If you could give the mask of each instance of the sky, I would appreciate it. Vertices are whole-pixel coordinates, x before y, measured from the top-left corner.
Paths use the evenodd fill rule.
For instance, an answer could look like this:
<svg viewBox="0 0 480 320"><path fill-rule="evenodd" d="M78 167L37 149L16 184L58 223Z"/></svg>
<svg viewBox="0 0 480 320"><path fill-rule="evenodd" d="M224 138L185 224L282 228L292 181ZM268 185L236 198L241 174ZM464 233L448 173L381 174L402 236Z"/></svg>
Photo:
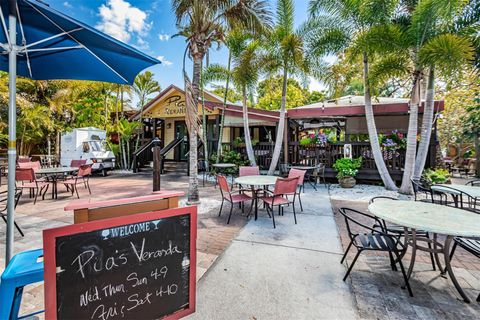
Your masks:
<svg viewBox="0 0 480 320"><path fill-rule="evenodd" d="M117 39L135 47L143 52L160 60L162 64L147 69L154 73L156 79L163 89L172 84L183 87L182 72L182 60L185 47L185 40L181 37L173 37L177 32L174 15L171 9L171 0L42 0L53 8L87 24L91 25ZM295 25L298 26L307 19L308 0L294 0L295 6ZM218 50L214 47L210 54L211 63L227 64L227 52L224 47ZM310 82L310 90L322 90L323 86L317 81L312 78ZM272 2L271 9L275 10L276 0L269 0ZM191 63L186 69L191 73Z"/></svg>

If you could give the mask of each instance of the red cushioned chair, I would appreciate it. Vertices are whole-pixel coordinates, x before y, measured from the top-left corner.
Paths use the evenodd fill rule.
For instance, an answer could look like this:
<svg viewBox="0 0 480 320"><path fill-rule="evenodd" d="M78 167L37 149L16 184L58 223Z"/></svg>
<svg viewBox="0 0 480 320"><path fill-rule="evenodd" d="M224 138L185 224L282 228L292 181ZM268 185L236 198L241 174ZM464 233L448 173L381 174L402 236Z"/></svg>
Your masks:
<svg viewBox="0 0 480 320"><path fill-rule="evenodd" d="M295 169L291 168L288 174L288 178L291 178L298 177L298 185L296 190L296 194L298 195L299 202L301 210L303 213L303 208L300 195L304 184L304 180L306 172L307 171L303 170Z"/></svg>
<svg viewBox="0 0 480 320"><path fill-rule="evenodd" d="M87 187L90 195L91 194L91 190L89 184L89 178L92 172L92 167L93 166L84 164L80 166L78 171L76 175L64 181L63 182L66 187L67 187L67 191L71 189L72 196L75 191L78 199L79 197L77 182L81 179L84 185L86 189Z"/></svg>
<svg viewBox="0 0 480 320"><path fill-rule="evenodd" d="M36 179L35 173L33 168L17 168L15 172L15 176L16 182L20 182L16 186L16 188L23 189L29 189L31 198L34 194L34 203L35 205L38 195L38 194L42 194L42 199L43 201L49 186L49 182L41 181Z"/></svg>
<svg viewBox="0 0 480 320"><path fill-rule="evenodd" d="M276 227L273 209L274 206L278 206L278 211L283 213L284 206L292 204L295 224L297 224L296 214L295 209L295 201L297 192L298 184L299 177L294 177L292 178L284 178L286 179L278 178L276 181L275 186L273 192L268 190L265 191L266 195L260 198L267 206L267 212L271 211L272 215L274 229ZM293 195L293 199L291 200L287 197Z"/></svg>
<svg viewBox="0 0 480 320"><path fill-rule="evenodd" d="M240 166L239 169L239 176L241 177L245 176L260 175L260 171L258 166L253 166L255 167L249 166Z"/></svg>
<svg viewBox="0 0 480 320"><path fill-rule="evenodd" d="M217 183L219 184L222 197L221 207L219 213L219 217L221 214L224 202L225 201L229 202L231 205L228 219L227 224L229 224L233 209L234 204L239 203L242 207L242 212L244 209L243 203L250 201L251 205L250 212L253 206L253 198L243 192L250 190L244 189L239 189L234 191L230 189L230 187L225 176L221 175L217 175Z"/></svg>

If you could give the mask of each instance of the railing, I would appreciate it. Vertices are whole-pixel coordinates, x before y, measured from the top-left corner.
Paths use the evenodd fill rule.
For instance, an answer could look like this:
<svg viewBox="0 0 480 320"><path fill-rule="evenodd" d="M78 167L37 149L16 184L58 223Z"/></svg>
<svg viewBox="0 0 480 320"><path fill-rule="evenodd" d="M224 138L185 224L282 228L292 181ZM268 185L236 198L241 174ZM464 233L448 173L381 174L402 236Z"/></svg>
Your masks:
<svg viewBox="0 0 480 320"><path fill-rule="evenodd" d="M377 171L375 163L369 142L344 142L328 144L327 146L309 145L301 145L297 142L291 142L289 145L289 163L296 164L313 165L318 162L325 163L327 169L332 168L336 160L343 157L345 144L350 144L352 149L351 151L353 158L362 157L362 165L359 171L369 172L373 174ZM405 161L405 150L387 151L382 151L384 161L389 171L393 174L399 175L402 171Z"/></svg>
<svg viewBox="0 0 480 320"><path fill-rule="evenodd" d="M138 172L138 169L143 166L147 163L151 161L153 161L153 153L151 152L151 148L153 145L153 139L152 139L141 146L138 150L133 153L132 161L133 165L132 164L132 169L134 173Z"/></svg>

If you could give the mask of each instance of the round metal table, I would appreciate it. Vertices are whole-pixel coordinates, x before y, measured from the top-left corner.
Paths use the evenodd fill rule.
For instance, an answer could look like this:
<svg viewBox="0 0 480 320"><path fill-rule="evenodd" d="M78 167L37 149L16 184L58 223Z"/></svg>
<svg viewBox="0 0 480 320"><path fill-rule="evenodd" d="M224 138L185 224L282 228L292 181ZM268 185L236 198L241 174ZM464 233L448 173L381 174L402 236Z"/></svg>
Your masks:
<svg viewBox="0 0 480 320"><path fill-rule="evenodd" d="M246 176L235 178L235 183L246 186L251 186L252 194L254 198L255 214L255 221L258 217L258 196L255 187L261 186L264 187L270 186L274 186L278 178L277 176L261 175L254 175L250 176Z"/></svg>
<svg viewBox="0 0 480 320"><path fill-rule="evenodd" d="M226 169L235 168L236 166L235 164L231 163L213 163L215 164L211 164L211 166L218 169L219 173L224 173ZM233 174L232 177L232 185L233 183ZM216 181L215 186L216 188L217 183Z"/></svg>
<svg viewBox="0 0 480 320"><path fill-rule="evenodd" d="M403 227L412 229L411 240L407 232L405 232L405 242L412 247L412 256L407 276L410 277L414 266L417 249L424 251L436 253L443 253L444 257L446 271L453 283L465 302L470 302L470 300L463 291L455 277L451 266L450 255L450 247L454 236L469 237L480 237L480 218L477 214L456 208L429 203L421 202L383 199L378 199L368 207L369 211L376 216L389 222ZM446 235L446 239L443 245L437 242L433 244L435 248L431 249L416 245L416 229L421 229L433 233L434 235L441 234Z"/></svg>
<svg viewBox="0 0 480 320"><path fill-rule="evenodd" d="M461 192L463 192L469 195L474 198L480 198L480 187L470 186L466 185L452 184L439 184L437 185L433 185L431 188L432 190L452 195L457 206L458 204L458 196L461 196Z"/></svg>
<svg viewBox="0 0 480 320"><path fill-rule="evenodd" d="M58 197L58 190L57 186L58 178L61 177L65 176L65 174L71 173L79 170L79 168L77 167L54 167L50 168L43 168L35 170L35 174L41 175L47 177L52 183L52 199L57 199Z"/></svg>

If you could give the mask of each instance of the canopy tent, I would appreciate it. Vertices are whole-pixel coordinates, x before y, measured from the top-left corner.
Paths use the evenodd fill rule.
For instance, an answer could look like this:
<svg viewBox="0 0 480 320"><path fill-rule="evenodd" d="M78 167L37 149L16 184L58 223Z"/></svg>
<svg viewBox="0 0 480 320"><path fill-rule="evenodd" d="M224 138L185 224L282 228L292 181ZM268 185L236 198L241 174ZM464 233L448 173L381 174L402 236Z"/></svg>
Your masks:
<svg viewBox="0 0 480 320"><path fill-rule="evenodd" d="M137 74L142 70L153 65L161 62L88 26L51 8L43 2L32 0L0 0L0 17L1 21L0 46L3 50L0 56L0 70L9 71L9 107L8 111L9 131L8 156L8 182L6 264L13 255L14 207L16 152L16 76L20 75L36 80L61 79L70 79L102 81L123 84L132 84Z"/></svg>

